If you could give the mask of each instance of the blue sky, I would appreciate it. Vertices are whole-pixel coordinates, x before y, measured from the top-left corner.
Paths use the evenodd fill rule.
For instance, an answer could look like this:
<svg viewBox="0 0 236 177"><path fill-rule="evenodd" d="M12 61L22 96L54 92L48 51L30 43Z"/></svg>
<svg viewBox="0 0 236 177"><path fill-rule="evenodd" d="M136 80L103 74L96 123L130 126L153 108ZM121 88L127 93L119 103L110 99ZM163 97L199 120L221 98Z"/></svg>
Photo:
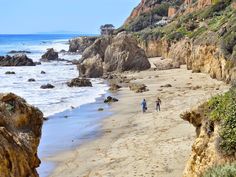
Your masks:
<svg viewBox="0 0 236 177"><path fill-rule="evenodd" d="M0 0L0 4L1 8L0 13L0 34L29 34L43 32L62 32L66 31L73 32L77 32L89 34L95 34L99 33L99 29L100 25L107 23L111 23L118 27L123 24L124 20L128 17L132 10L141 0Z"/></svg>

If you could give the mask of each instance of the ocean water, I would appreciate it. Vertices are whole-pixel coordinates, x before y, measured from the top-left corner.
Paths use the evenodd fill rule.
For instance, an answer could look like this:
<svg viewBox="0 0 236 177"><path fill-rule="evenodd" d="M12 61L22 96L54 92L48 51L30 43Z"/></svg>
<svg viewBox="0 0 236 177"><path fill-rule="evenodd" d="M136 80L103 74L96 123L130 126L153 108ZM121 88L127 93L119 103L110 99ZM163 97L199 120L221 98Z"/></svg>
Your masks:
<svg viewBox="0 0 236 177"><path fill-rule="evenodd" d="M94 87L90 88L69 88L66 84L66 82L78 76L78 72L75 65L68 64L67 62L53 62L49 63L42 63L42 65L22 67L0 67L0 93L5 92L12 92L26 99L27 102L39 108L43 112L45 116L49 116L59 112L62 112L73 107L77 107L81 105L94 102L96 98L105 93L107 89L106 85L101 83L101 80L97 79L91 79ZM47 48L53 48L58 51L62 50L68 50L69 46L67 41L77 35L41 35L0 35L0 55L5 55L12 50L24 50L32 52L26 55L35 61L39 61L41 55L45 52ZM78 55L68 55L60 54L60 58L69 60L78 59L82 56ZM40 89L40 86L48 83L53 84L56 89L48 90ZM16 75L5 75L5 71L14 71ZM37 82L28 82L28 78L34 78ZM41 71L45 71L47 74L41 74Z"/></svg>
<svg viewBox="0 0 236 177"><path fill-rule="evenodd" d="M44 122L41 141L38 150L39 156L41 160L41 164L38 170L40 177L47 177L52 171L56 164L45 159L64 151L69 150L88 140L92 139L99 135L100 120L108 115L108 112L98 112L97 109L102 105L102 98L109 88L101 79L91 79L93 87L75 88L71 88L66 85L66 82L78 76L79 74L76 66L68 63L69 62L57 62L43 63L40 65L34 66L12 67L0 67L0 93L12 92L24 98L28 103L37 107L43 112L45 117L49 117L49 120ZM7 55L8 52L12 50L24 50L32 52L26 55L35 61L39 61L42 54L45 53L47 48L53 48L58 51L63 50L69 50L68 40L79 35L0 35L0 55ZM59 54L60 58L69 60L80 59L80 55ZM56 87L53 89L40 89L40 86L48 83L52 84ZM16 75L6 75L5 71L14 71ZM34 78L37 82L28 82L29 78ZM41 74L41 71L45 71L47 74ZM100 104L96 101L100 98Z"/></svg>

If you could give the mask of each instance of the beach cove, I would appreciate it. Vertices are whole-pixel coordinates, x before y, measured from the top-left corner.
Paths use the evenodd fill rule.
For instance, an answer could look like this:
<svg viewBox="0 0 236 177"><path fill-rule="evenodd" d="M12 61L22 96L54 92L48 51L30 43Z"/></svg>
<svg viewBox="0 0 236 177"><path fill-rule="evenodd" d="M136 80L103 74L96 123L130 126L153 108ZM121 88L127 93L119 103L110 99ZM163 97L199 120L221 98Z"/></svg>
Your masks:
<svg viewBox="0 0 236 177"><path fill-rule="evenodd" d="M101 136L94 140L81 145L74 150L58 154L45 160L51 161L57 164L56 168L50 176L53 177L75 177L110 176L114 177L125 176L142 176L149 177L158 176L165 177L182 176L185 165L190 155L191 147L195 138L195 128L191 125L180 118L180 114L191 109L196 107L214 95L225 92L229 89L229 86L220 81L211 79L209 75L200 73L193 73L184 66L179 69L157 71L151 70L132 73L128 72L123 75L136 78L135 82L142 83L148 86L149 91L142 93L134 93L127 88L123 88L118 92L119 102L112 105L111 111L113 115L102 121ZM143 98L147 98L148 109L147 113L143 114L140 108L140 104ZM158 95L162 101L161 112L155 112L155 100ZM170 83L172 87L160 87ZM151 62L156 59L150 59Z"/></svg>

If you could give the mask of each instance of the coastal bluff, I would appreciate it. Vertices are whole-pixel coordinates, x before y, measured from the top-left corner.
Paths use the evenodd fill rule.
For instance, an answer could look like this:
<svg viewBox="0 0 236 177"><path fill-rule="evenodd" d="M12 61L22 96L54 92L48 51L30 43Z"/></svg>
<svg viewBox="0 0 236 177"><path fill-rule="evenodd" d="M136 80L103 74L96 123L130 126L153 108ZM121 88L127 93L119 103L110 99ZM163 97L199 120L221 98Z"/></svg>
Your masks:
<svg viewBox="0 0 236 177"><path fill-rule="evenodd" d="M36 168L40 165L40 161L37 155L37 148L39 144L41 135L41 130L43 122L43 115L41 111L34 107L27 104L25 100L19 97L12 93L6 94L0 94L0 160L0 177L37 177L39 176L36 170Z"/></svg>

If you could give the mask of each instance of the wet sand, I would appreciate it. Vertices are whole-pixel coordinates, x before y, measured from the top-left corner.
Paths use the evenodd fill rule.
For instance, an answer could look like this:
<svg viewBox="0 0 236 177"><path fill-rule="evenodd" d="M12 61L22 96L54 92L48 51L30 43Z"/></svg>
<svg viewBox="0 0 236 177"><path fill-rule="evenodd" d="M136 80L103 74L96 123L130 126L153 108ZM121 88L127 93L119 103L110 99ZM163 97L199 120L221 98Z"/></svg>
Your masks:
<svg viewBox="0 0 236 177"><path fill-rule="evenodd" d="M142 93L135 93L126 88L122 88L118 93L120 101L112 105L112 110L114 114L106 119L102 123L102 135L97 139L79 146L77 149L67 152L59 154L48 159L58 164L51 176L54 177L134 177L138 176L143 177L180 177L190 154L192 145L195 137L195 131L194 127L180 118L180 114L195 107L205 101L213 95L227 91L229 87L222 82L211 79L208 75L200 73L194 73L188 71L184 65L181 69L177 69L161 71L145 71L137 73L126 73L125 76L138 78L133 82L143 83L148 86L149 91ZM146 98L148 105L148 109L147 113L142 114L140 105L143 98ZM162 99L161 112L155 112L155 100L158 96ZM170 83L173 87L160 87Z"/></svg>

